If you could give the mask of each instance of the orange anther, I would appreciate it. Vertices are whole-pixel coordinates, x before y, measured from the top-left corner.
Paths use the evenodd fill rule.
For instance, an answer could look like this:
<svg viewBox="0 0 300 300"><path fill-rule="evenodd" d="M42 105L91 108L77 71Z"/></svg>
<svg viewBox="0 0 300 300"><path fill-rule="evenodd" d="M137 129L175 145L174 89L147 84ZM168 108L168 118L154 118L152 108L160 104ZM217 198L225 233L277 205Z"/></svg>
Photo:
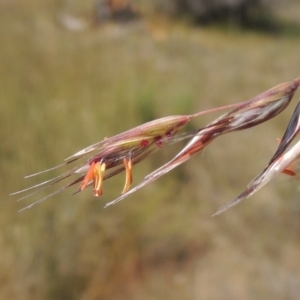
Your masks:
<svg viewBox="0 0 300 300"><path fill-rule="evenodd" d="M93 176L94 172L95 164L96 163L92 162L82 182L79 188L80 191L84 190L91 180L93 180Z"/></svg>
<svg viewBox="0 0 300 300"><path fill-rule="evenodd" d="M290 176L294 176L297 174L293 171L292 171L289 167L285 169L281 172L283 173Z"/></svg>

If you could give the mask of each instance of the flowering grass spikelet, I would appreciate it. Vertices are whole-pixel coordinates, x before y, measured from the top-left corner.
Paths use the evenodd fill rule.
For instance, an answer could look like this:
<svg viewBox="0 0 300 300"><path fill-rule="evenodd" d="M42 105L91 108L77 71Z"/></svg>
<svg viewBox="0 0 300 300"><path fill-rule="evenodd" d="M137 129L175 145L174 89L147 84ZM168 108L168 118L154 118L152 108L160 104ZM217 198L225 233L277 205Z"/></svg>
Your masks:
<svg viewBox="0 0 300 300"><path fill-rule="evenodd" d="M93 185L94 196L98 196L102 194L103 181L125 170L126 174L125 184L123 189L123 193L128 190L132 182L132 166L141 161L156 150L162 147L163 144L168 142L178 130L190 121L191 117L183 115L162 118L144 124L119 134L110 138L106 138L102 141L84 149L67 158L64 163L56 167L37 173L27 176L27 178L35 176L72 163L88 155L92 155L87 160L59 176L18 192L12 194L18 194L36 188L43 187L36 191L19 199L21 200L33 195L75 174L85 174L52 193L42 198L25 208L29 208L35 205L77 183L81 182L80 186L78 191L82 191L88 186ZM111 169L109 173L104 172Z"/></svg>

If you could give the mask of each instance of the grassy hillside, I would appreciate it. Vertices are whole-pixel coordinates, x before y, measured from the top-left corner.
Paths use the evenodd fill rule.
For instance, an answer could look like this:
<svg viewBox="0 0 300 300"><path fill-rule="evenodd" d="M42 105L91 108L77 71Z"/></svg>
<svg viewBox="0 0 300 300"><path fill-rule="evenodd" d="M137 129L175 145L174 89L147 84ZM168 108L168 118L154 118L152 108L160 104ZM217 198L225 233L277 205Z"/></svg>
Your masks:
<svg viewBox="0 0 300 300"><path fill-rule="evenodd" d="M129 25L108 24L97 27L89 25L89 5L67 6L61 1L31 1L0 1L0 76L1 80L0 137L0 200L0 299L216 299L296 299L300 293L300 236L298 182L282 176L248 200L217 218L210 218L218 207L243 191L249 181L262 170L277 147L276 138L282 136L299 95L298 91L289 108L274 120L247 131L227 135L215 141L200 155L119 204L104 210L103 205L121 193L124 179L123 174L104 183L104 196L93 199L91 189L72 197L73 191L69 190L22 214L16 212L31 201L17 202L7 194L37 182L39 179L22 179L26 175L59 164L66 157L91 144L152 119L175 114L187 114L220 105L247 100L274 85L300 76L299 36L269 35L260 32L232 31L211 28L191 27L152 17ZM167 147L134 168L134 182L138 183L148 173L170 159L183 143L174 147ZM70 31L61 25L60 17L67 12L76 15L88 22L87 28L82 31ZM218 115L209 115L194 121L190 127L199 128Z"/></svg>

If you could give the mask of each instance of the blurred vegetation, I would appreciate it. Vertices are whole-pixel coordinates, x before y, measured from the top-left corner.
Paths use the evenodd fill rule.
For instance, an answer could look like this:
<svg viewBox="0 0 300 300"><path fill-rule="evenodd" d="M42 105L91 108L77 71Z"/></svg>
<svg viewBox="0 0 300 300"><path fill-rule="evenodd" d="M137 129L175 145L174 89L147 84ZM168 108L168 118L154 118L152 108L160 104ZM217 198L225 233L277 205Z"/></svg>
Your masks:
<svg viewBox="0 0 300 300"><path fill-rule="evenodd" d="M173 19L180 19L192 24L207 25L213 25L222 28L226 28L238 30L240 29L247 30L257 30L274 34L291 32L299 34L299 25L296 21L297 17L284 20L278 17L278 12L284 12L282 13L289 16L288 12L294 14L292 11L293 6L296 10L296 1L274 0L189 0L152 0L148 6L148 11L169 16ZM131 1L134 2L143 2L147 2L142 0ZM118 2L119 0L114 0Z"/></svg>
<svg viewBox="0 0 300 300"><path fill-rule="evenodd" d="M156 9L163 11L169 15L178 17L179 16L185 16L197 22L204 23L210 23L218 21L223 21L228 22L232 25L234 24L240 26L251 26L260 21L264 18L265 21L270 21L271 8L278 3L278 1L260 0L247 1L247 0L173 0L165 0L163 1L156 1L155 4Z"/></svg>
<svg viewBox="0 0 300 300"><path fill-rule="evenodd" d="M9 198L8 194L36 182L37 178L24 180L22 176L59 164L64 158L89 145L151 119L176 114L186 114L221 105L246 100L279 83L299 77L299 37L296 29L299 18L296 9L298 1L287 1L273 11L279 19L295 26L289 28L294 34L269 35L265 32L196 27L152 14L142 0L135 5L143 12L140 19L128 24L107 23L97 27L91 23L93 2L74 1L2 0L0 4L0 71L1 83L0 136L1 222L0 241L0 299L264 299L297 299L300 292L300 263L298 259L300 249L299 220L300 207L297 182L282 176L277 183L271 183L253 197L218 218L210 218L218 207L242 191L251 178L261 171L276 148L276 139L283 134L299 93L288 109L274 120L247 131L227 135L215 141L200 155L116 206L103 210L104 204L118 195L123 187L124 174L105 182L103 197L94 199L89 190L72 197L72 191L67 191L24 213L16 212L26 204ZM183 144L165 148L134 169L134 179L137 183L149 172L171 158ZM217 116L213 115L200 118L190 126L199 128ZM65 24L66 16L71 16L82 25L73 30Z"/></svg>

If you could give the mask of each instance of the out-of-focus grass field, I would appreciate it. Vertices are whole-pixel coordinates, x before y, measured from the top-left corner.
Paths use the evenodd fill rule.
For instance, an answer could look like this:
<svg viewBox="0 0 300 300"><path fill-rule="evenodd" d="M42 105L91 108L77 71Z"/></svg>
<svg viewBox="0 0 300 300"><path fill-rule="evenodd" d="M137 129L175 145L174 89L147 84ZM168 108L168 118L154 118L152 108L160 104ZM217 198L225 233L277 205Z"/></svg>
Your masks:
<svg viewBox="0 0 300 300"><path fill-rule="evenodd" d="M88 20L89 4L66 7L62 1L13 1L1 0L0 5L0 125L0 197L0 299L167 299L298 299L300 292L300 207L298 181L282 176L269 184L247 201L216 218L210 218L220 205L230 200L244 190L248 182L262 170L277 147L276 138L281 137L299 97L298 91L289 108L274 120L249 130L226 135L213 142L204 152L152 184L117 205L104 210L103 205L120 194L124 181L124 173L104 183L104 196L94 199L90 189L73 197L71 189L52 198L40 205L21 213L16 212L31 201L16 202L14 197L7 196L12 192L38 182L40 178L22 179L25 175L60 164L64 158L89 145L152 119L175 114L187 114L220 105L244 101L277 84L300 76L299 35L286 33L278 35L259 32L195 27L152 17L128 25L108 24L97 27L90 27L81 32L71 32L62 27L56 18L67 9ZM166 147L144 162L134 168L134 182L138 183L148 173L173 157L182 144ZM294 6L285 6L280 12L281 17L289 20L289 14L299 20ZM192 122L190 127L199 128L219 115L208 115ZM49 178L41 175L40 180Z"/></svg>

